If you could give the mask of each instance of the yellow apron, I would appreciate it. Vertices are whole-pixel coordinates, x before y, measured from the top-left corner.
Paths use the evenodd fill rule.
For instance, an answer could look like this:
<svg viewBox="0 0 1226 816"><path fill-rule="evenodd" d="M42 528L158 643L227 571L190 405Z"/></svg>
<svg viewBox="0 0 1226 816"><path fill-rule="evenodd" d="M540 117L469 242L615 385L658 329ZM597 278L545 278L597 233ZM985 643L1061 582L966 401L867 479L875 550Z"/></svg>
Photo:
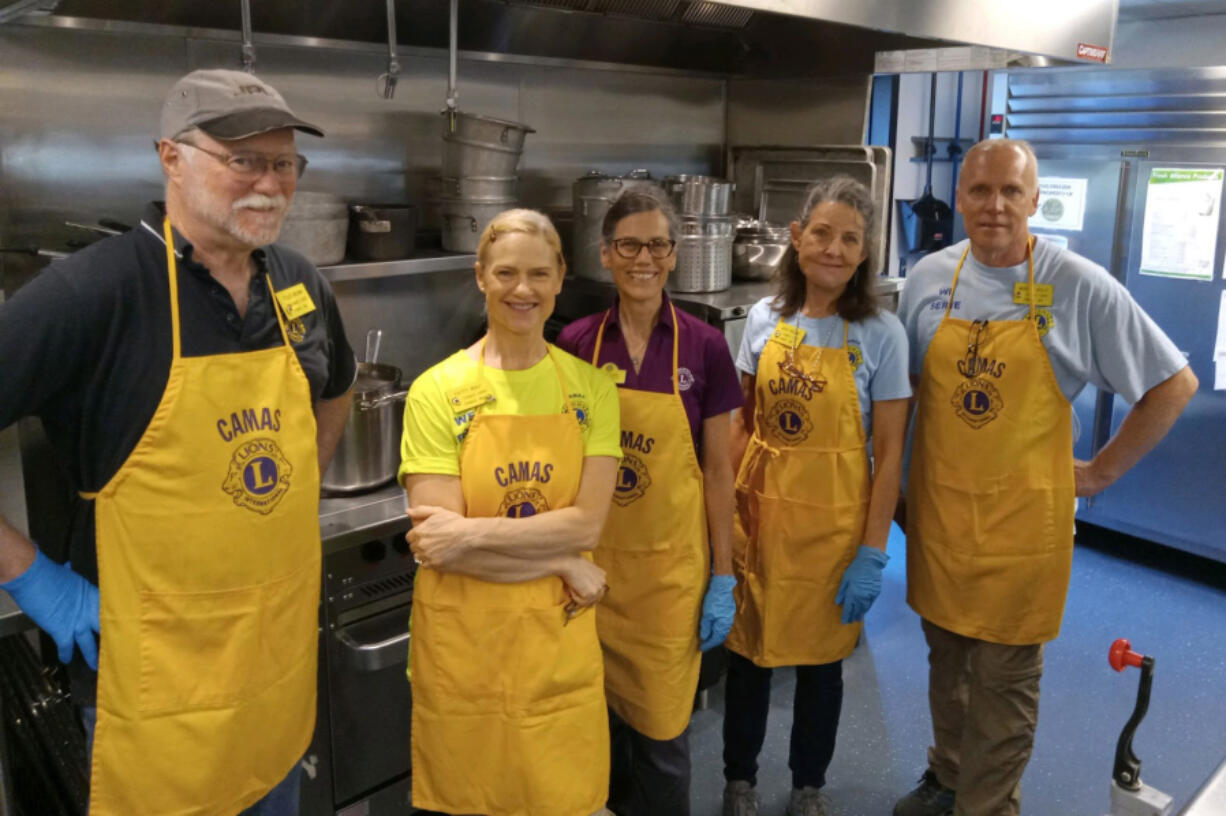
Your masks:
<svg viewBox="0 0 1226 816"><path fill-rule="evenodd" d="M680 394L678 372L679 327L674 306L669 304L673 320L672 393L657 393L619 387L623 454L611 512L593 558L608 573L609 593L595 612L605 663L605 688L609 706L637 731L655 740L670 740L680 735L690 722L701 662L698 632L703 597L709 579L708 544L701 469L696 456L688 417ZM592 362L598 364L607 314L600 327Z"/></svg>
<svg viewBox="0 0 1226 816"><path fill-rule="evenodd" d="M1042 643L1058 636L1069 581L1074 533L1074 479L1070 404L1060 390L1035 322L1033 257L1029 254L1030 311L1027 320L983 322L949 318L949 306L924 358L907 498L908 603L924 618L957 634L998 643L1017 645ZM952 303L965 251L954 275L948 302Z"/></svg>
<svg viewBox="0 0 1226 816"><path fill-rule="evenodd" d="M90 814L140 815L233 814L258 801L294 767L311 741L315 714L318 609L321 548L318 521L319 481L315 424L308 383L277 314L285 344L261 351L183 358L181 351L177 271L169 219L165 223L173 355L167 385L152 420L124 465L94 498L101 607L101 645L90 797Z"/></svg>
<svg viewBox="0 0 1226 816"><path fill-rule="evenodd" d="M800 345L800 331L782 320L761 354L755 385L755 428L736 480L737 510L734 526L734 559L737 611L726 646L762 667L826 664L846 658L855 647L862 623L844 624L835 597L843 574L862 543L871 485L871 479L857 388L847 349L847 323L841 349Z"/></svg>
<svg viewBox="0 0 1226 816"><path fill-rule="evenodd" d="M600 649L594 615L585 612L564 625L568 595L560 578L550 577L519 583L495 583L423 568L417 574L411 619L413 806L447 813L498 816L588 816L602 807L609 788L609 738ZM471 422L460 455L461 484L468 517L521 517L571 506L578 492L584 457L584 442L568 398L565 413L540 415L492 415L479 411ZM482 345L477 377L484 377L484 349ZM569 393L558 372L564 398Z"/></svg>

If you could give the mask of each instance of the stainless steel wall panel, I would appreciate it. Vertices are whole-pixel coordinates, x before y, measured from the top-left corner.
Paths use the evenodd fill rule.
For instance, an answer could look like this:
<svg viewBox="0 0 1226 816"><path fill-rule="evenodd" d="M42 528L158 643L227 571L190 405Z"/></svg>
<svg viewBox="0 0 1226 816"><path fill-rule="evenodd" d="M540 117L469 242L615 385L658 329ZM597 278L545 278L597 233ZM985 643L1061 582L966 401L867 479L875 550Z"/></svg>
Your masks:
<svg viewBox="0 0 1226 816"><path fill-rule="evenodd" d="M63 244L65 220L89 221L103 215L134 221L147 201L161 196L162 179L151 143L156 133L160 102L175 79L189 68L239 65L238 41L33 26L8 26L0 34L0 209L0 242ZM539 130L530 136L521 165L521 200L536 207L570 207L570 183L590 167L626 168L645 164L657 173L707 173L717 170L724 137L724 81L718 78L474 60L460 60L460 105L463 110L526 122ZM312 161L299 189L332 192L351 200L422 201L427 195L427 179L440 174L446 54L402 56L398 92L392 101L376 96L375 77L385 69L385 55L377 51L265 44L257 49L258 72L282 91L298 114L324 128L327 139L299 135L299 148Z"/></svg>
<svg viewBox="0 0 1226 816"><path fill-rule="evenodd" d="M727 142L730 146L750 145L806 146L862 143L867 111L869 75L857 75L799 79L732 79L728 84Z"/></svg>
<svg viewBox="0 0 1226 816"><path fill-rule="evenodd" d="M1040 113L1009 113L1010 127L1120 128L1143 129L1171 128L1180 129L1205 129L1210 130L1226 128L1226 107L1220 111L1177 111L1163 110L1141 111L1046 112Z"/></svg>
<svg viewBox="0 0 1226 816"><path fill-rule="evenodd" d="M707 174L718 171L723 145L725 105L724 82L705 78L659 77L606 72L594 83L591 76L556 68L521 66L519 94L521 120L537 128L537 133L529 135L521 165L521 196L537 206L569 208L572 202L572 183L592 168L619 174L635 168L646 168L656 178L675 173Z"/></svg>

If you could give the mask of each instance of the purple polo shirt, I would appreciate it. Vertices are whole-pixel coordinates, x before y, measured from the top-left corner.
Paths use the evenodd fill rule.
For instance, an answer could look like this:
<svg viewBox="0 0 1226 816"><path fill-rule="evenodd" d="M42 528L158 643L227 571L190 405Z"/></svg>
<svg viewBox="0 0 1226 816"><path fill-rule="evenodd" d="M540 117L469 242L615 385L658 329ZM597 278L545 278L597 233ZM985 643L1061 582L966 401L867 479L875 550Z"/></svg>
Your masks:
<svg viewBox="0 0 1226 816"><path fill-rule="evenodd" d="M701 456L702 420L739 408L743 403L740 379L723 334L713 327L678 308L676 312L680 331L678 354L679 384L696 451ZM561 331L556 346L586 361L591 361L602 319L608 316L597 366L611 362L626 371L626 380L618 387L669 394L672 390L672 351L674 327L668 298L666 294L659 319L650 336L640 371L636 375L620 329L617 300L606 310L575 321Z"/></svg>

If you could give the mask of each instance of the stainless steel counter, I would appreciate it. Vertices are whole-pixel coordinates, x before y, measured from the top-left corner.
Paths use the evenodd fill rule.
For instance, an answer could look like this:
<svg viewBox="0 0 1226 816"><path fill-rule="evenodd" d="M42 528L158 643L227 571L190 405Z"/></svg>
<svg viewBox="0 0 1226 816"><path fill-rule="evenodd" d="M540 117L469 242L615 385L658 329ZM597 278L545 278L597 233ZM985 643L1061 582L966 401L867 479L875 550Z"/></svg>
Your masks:
<svg viewBox="0 0 1226 816"><path fill-rule="evenodd" d="M322 498L320 502L320 525L324 556L356 544L407 530L410 525L406 512L405 494L403 488L395 481L373 492L354 496Z"/></svg>

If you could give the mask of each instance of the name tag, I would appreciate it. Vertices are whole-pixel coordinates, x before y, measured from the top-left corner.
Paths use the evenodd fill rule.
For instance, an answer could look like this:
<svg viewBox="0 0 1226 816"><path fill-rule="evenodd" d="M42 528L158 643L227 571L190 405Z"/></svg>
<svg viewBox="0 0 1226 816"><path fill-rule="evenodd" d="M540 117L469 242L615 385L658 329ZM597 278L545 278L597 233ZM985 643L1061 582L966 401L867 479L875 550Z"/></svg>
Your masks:
<svg viewBox="0 0 1226 816"><path fill-rule="evenodd" d="M304 284L300 283L286 289L275 292L275 296L287 319L293 320L314 311L316 308Z"/></svg>
<svg viewBox="0 0 1226 816"><path fill-rule="evenodd" d="M625 370L621 369L614 363L609 362L600 367L602 371L613 380L613 382L619 385L625 382L627 374Z"/></svg>
<svg viewBox="0 0 1226 816"><path fill-rule="evenodd" d="M454 413L458 414L466 412L481 405L494 401L495 397L487 383L479 382L460 386L447 392L446 397Z"/></svg>
<svg viewBox="0 0 1226 816"><path fill-rule="evenodd" d="M806 334L805 330L793 325L785 323L781 321L776 327L770 339L774 341L782 344L790 348L798 346Z"/></svg>
<svg viewBox="0 0 1226 816"><path fill-rule="evenodd" d="M1054 288L1052 284L1035 284L1035 302L1037 306L1053 306ZM1030 305L1030 299L1029 284L1019 282L1014 284L1013 299L1014 304Z"/></svg>

